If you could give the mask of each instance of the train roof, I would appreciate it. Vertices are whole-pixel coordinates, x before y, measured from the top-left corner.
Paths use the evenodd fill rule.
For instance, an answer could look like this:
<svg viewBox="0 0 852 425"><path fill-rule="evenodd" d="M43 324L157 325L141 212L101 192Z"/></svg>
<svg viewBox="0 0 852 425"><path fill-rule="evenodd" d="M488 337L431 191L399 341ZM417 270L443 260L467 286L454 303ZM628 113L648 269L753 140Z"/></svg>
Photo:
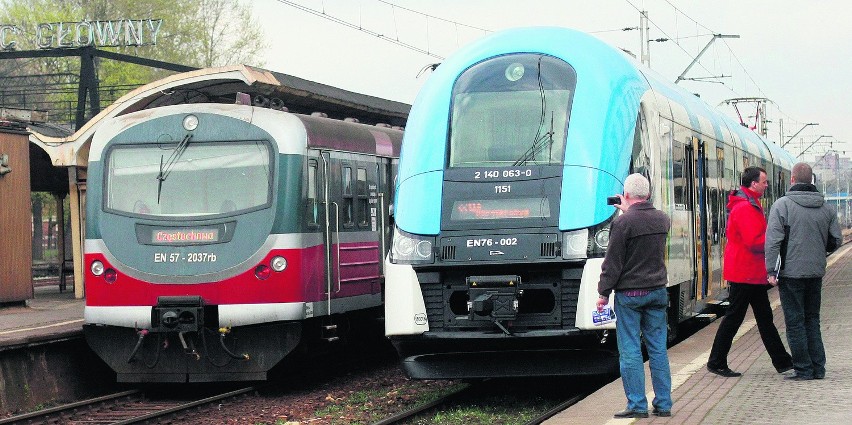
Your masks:
<svg viewBox="0 0 852 425"><path fill-rule="evenodd" d="M244 93L255 103L265 106L285 107L292 112L308 114L316 112L338 119L353 118L363 123L376 124L381 123L400 127L405 125L410 107L406 104L352 92L288 75L245 65L236 65L216 68L209 68L176 74L140 87L128 93L103 110L73 134L66 136L52 136L31 130L30 140L47 152L55 166L85 166L87 162L88 146L96 129L103 120L136 111L162 106L190 103L235 103L238 93Z"/></svg>
<svg viewBox="0 0 852 425"><path fill-rule="evenodd" d="M299 114L249 105L192 103L171 105L124 114L104 122L94 136L89 148L88 159L92 162L102 159L107 145L115 136L137 126L133 143L150 143L154 139L139 138L140 132L156 131L161 137L177 129L181 134L185 133L180 124L183 117L188 114L199 116L199 122L209 123L198 127L215 128L220 130L204 130L207 138L210 131L220 135L224 132L221 122L227 122L226 128L245 125L255 126L266 133L275 143L279 153L290 154L304 154L306 148L316 148L389 157L398 157L402 138L402 130L394 128L351 122L319 116ZM202 115L214 115L220 118L218 126L208 119ZM176 136L172 140L179 140L181 136ZM118 143L127 144L127 139ZM154 120L158 120L157 124L150 124Z"/></svg>
<svg viewBox="0 0 852 425"><path fill-rule="evenodd" d="M506 30L494 33L464 47L441 64L423 86L411 110L404 138L421 138L428 141L444 140L448 125L445 113L433 113L449 110L451 90L458 76L468 68L484 60L501 55L528 52L545 54L559 58L570 64L577 72L578 80L571 112L571 129L567 134L569 144L586 140L603 140L596 152L584 157L565 157L566 165L590 166L610 159L604 152L617 147L610 145L631 138L640 102L651 91L661 114L716 139L734 145L767 161L787 164L790 156L755 133L735 122L693 94L670 82L617 49L586 33L562 27L526 27ZM404 154L416 157L417 161L406 162L400 170L400 180L425 172L441 170L444 166L446 146L439 146L434 143L403 143Z"/></svg>
<svg viewBox="0 0 852 425"><path fill-rule="evenodd" d="M574 94L567 142L569 146L584 146L590 150L588 155L570 155L565 158L566 166L613 168L601 162L619 160L606 152L619 148L610 144L631 142L641 96L651 89L646 79L623 53L587 34L561 27L533 27L510 29L494 33L464 47L439 65L421 89L413 105L403 138L403 157L415 157L415 161L401 163L399 174L400 181L419 174L443 170L446 156L446 143L436 143L445 140L448 129L447 113L450 109L452 88L458 76L471 66L487 59L508 54L531 52L543 54L562 59L573 67L577 74L577 86ZM602 142L588 143L593 140Z"/></svg>
<svg viewBox="0 0 852 425"><path fill-rule="evenodd" d="M734 122L692 94L661 77L621 51L588 34L563 27L530 27L509 29L491 34L460 49L439 66L422 87L412 107L404 134L398 177L397 208L397 225L402 229L420 234L437 234L440 227L440 204L416 191L406 192L402 188L409 184L429 192L440 193L448 146L447 140L453 88L459 76L476 64L499 56L517 54L542 54L563 60L575 70L576 82L570 112L562 177L564 186L579 182L594 182L594 184L579 185L560 201L563 207L584 199L601 199L621 189L621 182L626 175L613 175L611 170L627 171L631 155L613 154L631 151L640 107L647 105L651 114L657 113L688 130L688 135L736 146L766 162L786 164L781 148L773 147L756 134ZM611 214L611 208L590 208L582 214L560 216L560 229L578 229L600 222Z"/></svg>
<svg viewBox="0 0 852 425"><path fill-rule="evenodd" d="M716 139L738 147L766 161L778 163L788 170L795 161L790 154L776 145L712 107L695 95L667 80L651 69L636 64L638 70L645 76L654 92L663 96L669 104L667 108L661 108L661 113L670 112L669 118L675 121L689 121L694 128ZM679 113L686 115L678 117Z"/></svg>

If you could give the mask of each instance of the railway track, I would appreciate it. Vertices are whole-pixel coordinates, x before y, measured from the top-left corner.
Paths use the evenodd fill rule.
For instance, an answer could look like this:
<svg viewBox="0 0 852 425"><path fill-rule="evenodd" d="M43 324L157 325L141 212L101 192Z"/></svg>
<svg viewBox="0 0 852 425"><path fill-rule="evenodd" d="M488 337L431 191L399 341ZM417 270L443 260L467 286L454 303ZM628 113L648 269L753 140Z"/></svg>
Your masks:
<svg viewBox="0 0 852 425"><path fill-rule="evenodd" d="M468 384L461 388L429 402L391 416L383 419L372 424L373 425L392 425L399 424L422 413L434 410L439 411L441 407L461 398L471 393L476 385L472 384Z"/></svg>
<svg viewBox="0 0 852 425"><path fill-rule="evenodd" d="M471 399L476 399L478 393L488 386L493 384L489 380L468 384L461 388L429 402L372 423L372 425L394 425L407 423L415 417L433 415L431 414L444 411L449 407L456 403L470 403ZM546 420L578 402L589 394L584 392L584 393L575 394L566 400L555 404L548 410L528 420L525 425L538 425L542 423ZM489 401L483 400L484 403L490 403Z"/></svg>
<svg viewBox="0 0 852 425"><path fill-rule="evenodd" d="M112 425L156 423L166 418L178 419L187 416L192 416L196 409L240 397L256 391L257 387L248 387L240 389L189 400L174 398L148 398L143 390L130 390L105 396L59 406L31 413L0 419L0 425L15 424Z"/></svg>

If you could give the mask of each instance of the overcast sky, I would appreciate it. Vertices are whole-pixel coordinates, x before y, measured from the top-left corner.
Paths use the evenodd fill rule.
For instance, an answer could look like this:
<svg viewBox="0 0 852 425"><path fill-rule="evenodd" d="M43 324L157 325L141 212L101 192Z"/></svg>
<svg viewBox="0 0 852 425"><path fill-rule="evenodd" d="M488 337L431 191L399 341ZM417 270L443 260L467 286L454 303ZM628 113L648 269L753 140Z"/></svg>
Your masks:
<svg viewBox="0 0 852 425"><path fill-rule="evenodd" d="M588 32L611 45L640 55L640 31L620 29L639 26L639 9L648 11L651 39L670 38L669 42L650 42L650 67L673 82L716 34L739 35L739 39L716 39L684 78L721 77L705 82L686 80L678 85L698 94L714 107L733 97L768 97L769 140L787 140L799 131L786 147L795 155L818 140L802 157L808 159L833 149L852 157L852 103L846 99L852 94L852 2L844 0L523 0L254 0L254 15L265 32L267 45L264 68L357 92L412 104L429 73L420 70L451 55L456 49L492 31L521 26L563 26ZM739 103L739 108L745 122L754 123L755 103ZM722 104L718 109L735 117L734 108ZM325 13L324 18L290 4ZM409 46L388 42L377 34Z"/></svg>

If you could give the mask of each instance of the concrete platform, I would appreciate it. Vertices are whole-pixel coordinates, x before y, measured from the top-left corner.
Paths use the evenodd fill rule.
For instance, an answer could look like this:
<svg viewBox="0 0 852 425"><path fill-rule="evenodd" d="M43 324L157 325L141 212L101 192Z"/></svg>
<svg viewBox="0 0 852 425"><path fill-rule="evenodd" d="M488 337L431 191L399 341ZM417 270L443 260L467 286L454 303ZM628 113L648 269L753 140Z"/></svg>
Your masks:
<svg viewBox="0 0 852 425"><path fill-rule="evenodd" d="M81 299L74 299L74 290L59 291L58 284L49 286L35 286L34 291L34 298L26 301L26 305L8 306L0 307L0 351L43 342L82 337L83 315L85 300Z"/></svg>
<svg viewBox="0 0 852 425"><path fill-rule="evenodd" d="M621 380L617 380L545 422L549 425L582 424L626 424L631 423L670 424L844 424L852 422L852 345L852 252L852 245L847 244L829 257L829 265L823 283L821 325L827 357L826 378L821 380L787 382L775 371L760 339L752 313L748 314L736 337L728 359L730 368L744 374L738 378L724 378L707 372L706 363L719 320L707 326L687 340L669 349L672 376L674 405L672 418L659 418L652 415L647 419L614 419L611 415L627 406ZM785 327L777 289L771 289L770 294L776 324L786 345ZM646 381L649 403L653 396L648 369L646 365Z"/></svg>

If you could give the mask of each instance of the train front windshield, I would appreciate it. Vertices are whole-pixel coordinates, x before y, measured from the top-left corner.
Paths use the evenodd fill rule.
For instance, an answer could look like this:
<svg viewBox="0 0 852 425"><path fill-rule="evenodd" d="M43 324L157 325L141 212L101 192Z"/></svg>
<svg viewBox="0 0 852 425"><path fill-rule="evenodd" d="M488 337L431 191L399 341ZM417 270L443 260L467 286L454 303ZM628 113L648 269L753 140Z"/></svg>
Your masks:
<svg viewBox="0 0 852 425"><path fill-rule="evenodd" d="M458 79L454 87L450 132L449 167L513 167L535 165L557 165L563 162L566 135L576 77L574 69L562 60L542 54L514 54L494 58L479 63L466 70Z"/></svg>
<svg viewBox="0 0 852 425"><path fill-rule="evenodd" d="M167 144L119 145L109 151L106 161L107 165L104 200L106 210L122 214L168 218L191 217L233 214L268 207L271 203L271 147L267 142L204 143Z"/></svg>

